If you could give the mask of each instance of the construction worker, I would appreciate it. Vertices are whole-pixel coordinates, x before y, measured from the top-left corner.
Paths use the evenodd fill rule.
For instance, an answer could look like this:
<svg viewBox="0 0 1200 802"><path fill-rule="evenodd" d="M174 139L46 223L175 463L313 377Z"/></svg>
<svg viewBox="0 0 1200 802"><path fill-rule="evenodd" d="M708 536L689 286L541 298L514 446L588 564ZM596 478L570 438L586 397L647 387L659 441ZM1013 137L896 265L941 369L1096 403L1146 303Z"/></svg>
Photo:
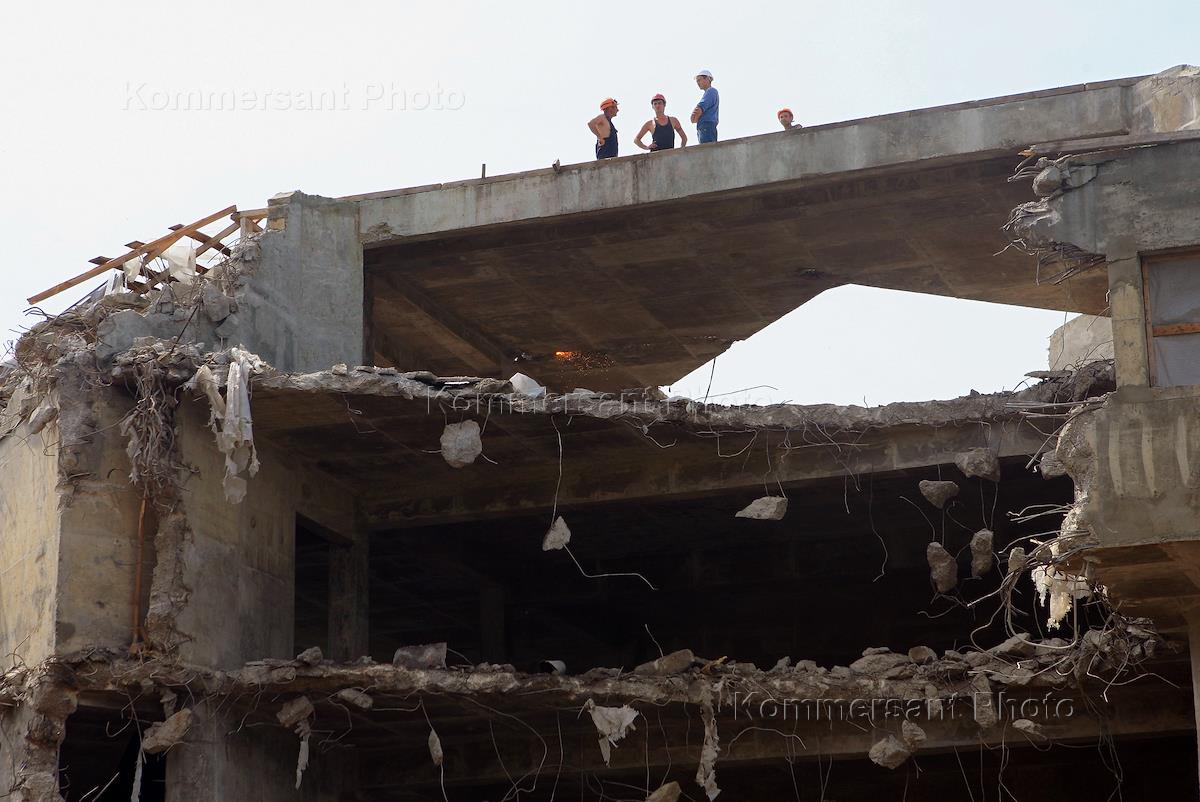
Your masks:
<svg viewBox="0 0 1200 802"><path fill-rule="evenodd" d="M717 90L712 86L713 76L709 70L701 70L695 78L697 85L703 92L702 98L693 111L691 117L691 122L696 123L698 139L700 144L718 141L717 132L719 113L719 95Z"/></svg>
<svg viewBox="0 0 1200 802"><path fill-rule="evenodd" d="M777 113L777 118L781 125L785 130L798 129L803 126L793 125L793 112L787 107L780 109Z"/></svg>
<svg viewBox="0 0 1200 802"><path fill-rule="evenodd" d="M588 122L588 128L596 138L595 154L597 160L617 157L618 153L618 132L612 122L619 110L617 101L612 98L607 98L600 103L601 114Z"/></svg>
<svg viewBox="0 0 1200 802"><path fill-rule="evenodd" d="M675 133L678 132L680 139L680 148L687 145L687 137L678 119L665 114L666 99L661 93L655 95L651 101L651 106L655 116L642 126L635 138L635 145L643 150L656 151L675 148ZM647 133L652 131L651 143L647 146L642 140Z"/></svg>

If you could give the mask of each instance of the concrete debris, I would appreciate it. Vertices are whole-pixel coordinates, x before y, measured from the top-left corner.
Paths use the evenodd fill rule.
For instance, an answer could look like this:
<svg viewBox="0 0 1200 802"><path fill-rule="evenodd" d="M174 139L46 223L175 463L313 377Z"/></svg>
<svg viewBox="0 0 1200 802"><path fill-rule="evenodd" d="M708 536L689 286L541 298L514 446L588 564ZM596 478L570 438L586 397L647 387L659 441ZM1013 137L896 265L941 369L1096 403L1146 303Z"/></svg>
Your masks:
<svg viewBox="0 0 1200 802"><path fill-rule="evenodd" d="M940 543L932 542L927 547L927 559L930 569L932 582L939 593L947 593L957 585L957 565L953 557Z"/></svg>
<svg viewBox="0 0 1200 802"><path fill-rule="evenodd" d="M320 664L323 659L323 654L321 649L317 646L313 646L301 652L296 658L296 662L309 666L315 666Z"/></svg>
<svg viewBox="0 0 1200 802"><path fill-rule="evenodd" d="M757 499L735 514L735 517L762 520L781 520L787 512L788 501L785 497L773 496L765 496Z"/></svg>
<svg viewBox="0 0 1200 802"><path fill-rule="evenodd" d="M519 372L510 377L509 382L515 392L534 398L538 398L544 396L546 392L546 388L538 383L530 377Z"/></svg>
<svg viewBox="0 0 1200 802"><path fill-rule="evenodd" d="M989 448L976 448L959 454L955 458L955 465L968 477L980 478L995 482L999 482L1001 478L1001 469L997 454Z"/></svg>
<svg viewBox="0 0 1200 802"><path fill-rule="evenodd" d="M147 729L142 738L142 750L149 754L158 754L164 752L182 741L193 721L193 712L189 709L184 709L177 712L162 722L155 723Z"/></svg>
<svg viewBox="0 0 1200 802"><path fill-rule="evenodd" d="M588 699L583 708L589 712L598 733L599 748L606 766L610 763L611 749L631 730L636 730L634 722L638 715L638 711L628 705L617 707L605 707L596 705L593 700Z"/></svg>
<svg viewBox="0 0 1200 802"><path fill-rule="evenodd" d="M876 764L887 769L894 770L905 763L913 752L906 743L892 735L888 735L874 744L868 752L869 759Z"/></svg>
<svg viewBox="0 0 1200 802"><path fill-rule="evenodd" d="M665 655L657 659L637 666L634 670L635 674L658 676L674 675L691 669L698 661L691 649L683 649Z"/></svg>
<svg viewBox="0 0 1200 802"><path fill-rule="evenodd" d="M436 730L431 727L428 739L428 748L433 764L438 767L442 767L444 758L441 742Z"/></svg>
<svg viewBox="0 0 1200 802"><path fill-rule="evenodd" d="M1017 546L1012 548L1009 553L1007 565L1008 573L1018 573L1024 569L1027 563L1027 558L1025 548Z"/></svg>
<svg viewBox="0 0 1200 802"><path fill-rule="evenodd" d="M1060 477L1067 474L1067 466L1057 455L1054 451L1048 451L1043 453L1039 462L1039 470L1042 476L1047 479Z"/></svg>
<svg viewBox="0 0 1200 802"><path fill-rule="evenodd" d="M974 708L974 719L981 729L988 729L996 725L998 721L995 699L993 697L990 684L987 678L982 675L976 675L972 681L972 696Z"/></svg>
<svg viewBox="0 0 1200 802"><path fill-rule="evenodd" d="M939 509L943 509L946 503L952 498L958 495L959 491L958 485L952 481L921 480L918 486L921 493L928 502Z"/></svg>
<svg viewBox="0 0 1200 802"><path fill-rule="evenodd" d="M710 802L721 793L716 781L715 766L720 752L719 738L711 691L706 685L701 693L701 715L704 726L704 738L700 761L695 779L698 785L702 786Z"/></svg>
<svg viewBox="0 0 1200 802"><path fill-rule="evenodd" d="M286 702L277 713L277 718L281 725L289 729L306 720L316 712L308 696L300 696Z"/></svg>
<svg viewBox="0 0 1200 802"><path fill-rule="evenodd" d="M1041 741L1048 739L1045 734L1041 725L1028 719L1021 718L1012 722L1012 727L1028 736L1033 740Z"/></svg>
<svg viewBox="0 0 1200 802"><path fill-rule="evenodd" d="M987 651L999 657L1026 658L1035 656L1039 650L1037 644L1030 641L1023 635L1017 634L1010 637L1001 644Z"/></svg>
<svg viewBox="0 0 1200 802"><path fill-rule="evenodd" d="M909 720L903 720L901 730L902 738L907 747L915 753L925 741L927 736L924 730L914 722Z"/></svg>
<svg viewBox="0 0 1200 802"><path fill-rule="evenodd" d="M558 516L544 537L542 547L542 551L557 550L561 550L569 543L571 536L570 530L562 516Z"/></svg>
<svg viewBox="0 0 1200 802"><path fill-rule="evenodd" d="M28 424L29 430L32 435L40 432L51 422L57 418L59 411L57 406L52 399L48 396L36 407L30 416Z"/></svg>
<svg viewBox="0 0 1200 802"><path fill-rule="evenodd" d="M215 323L220 323L230 316L236 306L234 299L222 292L217 285L210 281L204 281L201 290L201 303L206 316Z"/></svg>
<svg viewBox="0 0 1200 802"><path fill-rule="evenodd" d="M473 463L483 450L479 425L474 419L446 425L440 439L441 454L448 465L454 468L461 468Z"/></svg>
<svg viewBox="0 0 1200 802"><path fill-rule="evenodd" d="M970 542L972 577L981 577L992 569L994 563L993 542L994 536L992 530L982 529L975 533Z"/></svg>
<svg viewBox="0 0 1200 802"><path fill-rule="evenodd" d="M338 691L335 695L338 699L360 709L367 710L372 709L374 701L372 697L366 693L352 688L346 688Z"/></svg>
<svg viewBox="0 0 1200 802"><path fill-rule="evenodd" d="M910 660L920 665L926 665L934 662L937 658L937 653L929 647L925 646L916 646L909 649L908 654Z"/></svg>
<svg viewBox="0 0 1200 802"><path fill-rule="evenodd" d="M678 783L673 781L662 786L648 796L645 802L678 802L683 791Z"/></svg>
<svg viewBox="0 0 1200 802"><path fill-rule="evenodd" d="M407 646L398 648L394 654L392 664L397 667L413 670L445 669L448 650L446 642Z"/></svg>
<svg viewBox="0 0 1200 802"><path fill-rule="evenodd" d="M908 655L889 652L883 653L875 653L866 655L851 663L849 667L851 671L857 674L876 675L885 673L897 667L912 663Z"/></svg>

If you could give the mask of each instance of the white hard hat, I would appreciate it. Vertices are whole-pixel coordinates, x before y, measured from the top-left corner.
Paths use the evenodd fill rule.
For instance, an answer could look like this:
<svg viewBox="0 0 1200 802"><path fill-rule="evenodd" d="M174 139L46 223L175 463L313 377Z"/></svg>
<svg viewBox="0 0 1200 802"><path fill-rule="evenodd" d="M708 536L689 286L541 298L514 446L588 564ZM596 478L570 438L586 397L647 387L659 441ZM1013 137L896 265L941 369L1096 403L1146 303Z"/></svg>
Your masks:
<svg viewBox="0 0 1200 802"><path fill-rule="evenodd" d="M712 80L713 76L710 70L704 69L697 73L696 77L706 77Z"/></svg>

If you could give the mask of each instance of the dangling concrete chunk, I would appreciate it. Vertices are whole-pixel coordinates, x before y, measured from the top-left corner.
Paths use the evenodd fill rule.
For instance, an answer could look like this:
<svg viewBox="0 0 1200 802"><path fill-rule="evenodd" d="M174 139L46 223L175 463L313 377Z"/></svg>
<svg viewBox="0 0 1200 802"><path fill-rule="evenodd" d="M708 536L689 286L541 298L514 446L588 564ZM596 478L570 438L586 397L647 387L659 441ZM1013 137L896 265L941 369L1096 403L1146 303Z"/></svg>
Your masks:
<svg viewBox="0 0 1200 802"><path fill-rule="evenodd" d="M307 696L299 696L285 703L277 713L277 718L282 726L292 728L314 714L315 710Z"/></svg>
<svg viewBox="0 0 1200 802"><path fill-rule="evenodd" d="M868 755L871 761L887 769L894 770L906 762L912 753L907 744L892 735L888 735L873 745L869 751Z"/></svg>
<svg viewBox="0 0 1200 802"><path fill-rule="evenodd" d="M191 709L182 709L162 722L151 725L146 731L142 741L142 750L149 754L157 754L163 752L182 741L192 723L193 715Z"/></svg>
<svg viewBox="0 0 1200 802"><path fill-rule="evenodd" d="M755 500L743 509L735 514L735 517L762 520L781 520L786 513L788 501L785 497L773 496L765 496Z"/></svg>
<svg viewBox="0 0 1200 802"><path fill-rule="evenodd" d="M901 735L906 746L915 753L925 741L927 736L924 730L914 722L907 720L902 722Z"/></svg>
<svg viewBox="0 0 1200 802"><path fill-rule="evenodd" d="M647 797L646 802L678 802L682 792L678 782L673 781L662 786Z"/></svg>
<svg viewBox="0 0 1200 802"><path fill-rule="evenodd" d="M441 454L446 462L453 468L461 468L473 463L482 452L482 445L479 424L473 420L467 420L462 422L446 425L440 439Z"/></svg>
<svg viewBox="0 0 1200 802"><path fill-rule="evenodd" d="M955 482L947 481L920 480L918 488L927 501L939 509L943 508L947 501L959 494L959 487Z"/></svg>
<svg viewBox="0 0 1200 802"><path fill-rule="evenodd" d="M1015 547L1010 550L1007 565L1009 573L1017 573L1024 569L1027 563L1027 556L1024 547Z"/></svg>
<svg viewBox="0 0 1200 802"><path fill-rule="evenodd" d="M968 477L976 477L999 483L1001 477L1001 472L999 460L997 454L988 448L977 448L958 454L955 459L955 465Z"/></svg>
<svg viewBox="0 0 1200 802"><path fill-rule="evenodd" d="M994 562L993 545L994 533L986 528L974 533L970 542L970 549L972 554L971 567L973 577L980 577L992 569Z"/></svg>
<svg viewBox="0 0 1200 802"><path fill-rule="evenodd" d="M571 536L571 532L562 516L558 516L544 537L542 547L543 551L556 550L561 550L569 543Z"/></svg>
<svg viewBox="0 0 1200 802"><path fill-rule="evenodd" d="M957 585L957 566L953 557L942 545L936 542L931 542L927 548L927 560L930 568L931 578L936 588L939 593L947 593Z"/></svg>

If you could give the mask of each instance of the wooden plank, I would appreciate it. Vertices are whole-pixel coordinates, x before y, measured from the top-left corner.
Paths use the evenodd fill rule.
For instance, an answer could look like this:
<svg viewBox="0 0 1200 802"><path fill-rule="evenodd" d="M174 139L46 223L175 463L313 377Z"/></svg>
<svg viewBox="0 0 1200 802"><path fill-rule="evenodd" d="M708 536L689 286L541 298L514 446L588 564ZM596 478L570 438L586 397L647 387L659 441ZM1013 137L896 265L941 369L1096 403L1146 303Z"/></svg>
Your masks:
<svg viewBox="0 0 1200 802"><path fill-rule="evenodd" d="M261 208L236 212L231 215L231 219L238 220L246 219L259 220L268 216L269 208Z"/></svg>
<svg viewBox="0 0 1200 802"><path fill-rule="evenodd" d="M1152 336L1159 337L1187 334L1200 333L1200 323L1178 323L1152 326Z"/></svg>
<svg viewBox="0 0 1200 802"><path fill-rule="evenodd" d="M222 240L239 228L240 223L234 222L215 235L210 237L202 234L196 235L189 235L198 241L202 242L201 247L197 249L196 255L200 256L208 250L215 248L225 255L230 255L231 251L221 243Z"/></svg>
<svg viewBox="0 0 1200 802"><path fill-rule="evenodd" d="M101 275L110 269L114 269L139 256L145 255L152 258L187 234L195 231L221 218L236 212L236 205L233 205L131 251L52 287L27 299L28 303L34 304L91 279Z"/></svg>

